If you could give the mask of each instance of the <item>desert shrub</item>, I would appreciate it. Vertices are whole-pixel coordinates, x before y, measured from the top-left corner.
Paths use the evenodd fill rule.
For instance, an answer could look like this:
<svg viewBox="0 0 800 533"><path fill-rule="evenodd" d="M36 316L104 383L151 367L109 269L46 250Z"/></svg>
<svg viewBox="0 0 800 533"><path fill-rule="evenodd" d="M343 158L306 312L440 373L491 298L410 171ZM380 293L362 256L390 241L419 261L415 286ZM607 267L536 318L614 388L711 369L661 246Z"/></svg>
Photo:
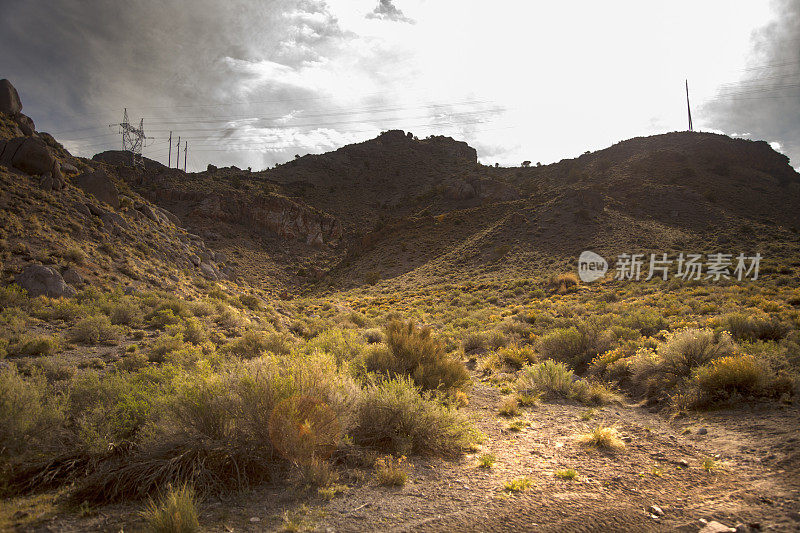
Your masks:
<svg viewBox="0 0 800 533"><path fill-rule="evenodd" d="M262 309L262 305L261 301L258 297L254 295L242 294L238 298L242 305L247 308L254 311L258 311Z"/></svg>
<svg viewBox="0 0 800 533"><path fill-rule="evenodd" d="M535 352L532 347L528 346L513 346L502 348L492 353L487 360L487 365L500 369L506 368L508 369L519 370L526 364L533 363L537 358Z"/></svg>
<svg viewBox="0 0 800 533"><path fill-rule="evenodd" d="M720 321L722 327L729 332L734 339L738 341L755 341L759 340L770 341L777 341L783 338L788 332L789 328L777 318L773 317L757 317L749 316L743 313L733 313L723 317Z"/></svg>
<svg viewBox="0 0 800 533"><path fill-rule="evenodd" d="M207 300L197 300L190 303L189 306L192 314L197 317L203 317L213 315L216 309L213 303L212 303Z"/></svg>
<svg viewBox="0 0 800 533"><path fill-rule="evenodd" d="M112 304L109 310L109 318L112 325L122 325L137 326L141 324L143 319L143 314L139 306L134 299L126 298Z"/></svg>
<svg viewBox="0 0 800 533"><path fill-rule="evenodd" d="M561 294L569 292L576 289L579 284L578 277L573 273L566 273L552 276L549 281L549 287L553 290Z"/></svg>
<svg viewBox="0 0 800 533"><path fill-rule="evenodd" d="M226 347L227 351L232 354L242 358L247 359L258 357L268 352L279 355L284 355L291 352L291 342L286 336L275 332L269 333L252 330L248 330L239 338L229 343Z"/></svg>
<svg viewBox="0 0 800 533"><path fill-rule="evenodd" d="M249 320L237 310L231 306L224 303L218 312L215 321L218 325L227 330L232 331L240 330L249 324Z"/></svg>
<svg viewBox="0 0 800 533"><path fill-rule="evenodd" d="M519 403L517 399L513 396L507 396L502 398L500 403L498 407L498 412L501 416L510 417L515 416L519 414Z"/></svg>
<svg viewBox="0 0 800 533"><path fill-rule="evenodd" d="M635 308L625 314L619 324L625 327L637 330L644 336L651 336L668 327L667 321L657 310L650 308Z"/></svg>
<svg viewBox="0 0 800 533"><path fill-rule="evenodd" d="M483 334L474 332L467 335L462 342L462 346L465 353L469 353L474 352L481 351L485 350L487 345L485 337Z"/></svg>
<svg viewBox="0 0 800 533"><path fill-rule="evenodd" d="M430 328L419 328L411 322L390 321L385 328L388 350L367 350L364 362L367 371L387 374L391 376L410 375L417 384L427 389L450 389L463 387L469 380L469 374L462 363L445 353L443 345L432 336Z"/></svg>
<svg viewBox="0 0 800 533"><path fill-rule="evenodd" d="M357 406L354 424L351 435L356 443L398 454L425 454L429 453L449 455L458 453L470 446L476 440L476 433L470 422L455 409L445 406L433 399L431 395L418 389L413 380L407 377L397 377L368 386L363 392Z"/></svg>
<svg viewBox="0 0 800 533"><path fill-rule="evenodd" d="M158 329L165 329L167 326L172 325L180 324L182 321L181 317L175 314L172 309L160 309L149 314L147 318L147 324Z"/></svg>
<svg viewBox="0 0 800 533"><path fill-rule="evenodd" d="M145 375L171 371L174 392L147 395L160 398L159 409L150 409L148 431L142 433L132 453L108 457L89 475L82 478L72 497L73 501L101 502L142 497L167 484L179 485L190 483L200 492L240 489L266 480L277 463L288 459L297 464L304 458L297 455L298 451L312 451L316 457L322 457L338 444L339 436L348 430L357 390L351 380L337 371L334 359L324 354L278 361L272 357L261 357L245 361L234 361L217 372L197 372L190 374L177 374L166 365L144 369ZM336 423L318 427L319 412L333 415L322 420ZM276 412L291 416L275 417ZM288 422L276 426L276 420Z"/></svg>
<svg viewBox="0 0 800 533"><path fill-rule="evenodd" d="M22 305L28 301L27 292L16 284L11 284L6 286L0 287L0 309L8 307L14 307Z"/></svg>
<svg viewBox="0 0 800 533"><path fill-rule="evenodd" d="M336 358L337 362L349 361L357 357L364 347L364 338L355 330L335 328L325 330L307 343L306 351L319 350L331 354Z"/></svg>
<svg viewBox="0 0 800 533"><path fill-rule="evenodd" d="M689 407L703 408L718 404L730 403L738 398L747 397L771 396L777 391L773 385L776 380L776 376L768 365L752 356L737 354L716 359L707 364L696 369L687 385L687 391L679 397L679 401Z"/></svg>
<svg viewBox="0 0 800 533"><path fill-rule="evenodd" d="M486 342L489 349L493 350L497 350L504 347L508 344L508 339L504 333L500 331L496 330L491 330L486 336Z"/></svg>
<svg viewBox="0 0 800 533"><path fill-rule="evenodd" d="M378 328L372 328L364 331L364 337L368 344L373 344L382 343L384 340L384 335L382 331Z"/></svg>
<svg viewBox="0 0 800 533"><path fill-rule="evenodd" d="M108 317L104 315L96 315L79 320L71 329L71 339L75 342L83 343L92 345L102 343L111 344L117 342L121 334L120 329L116 326L112 325Z"/></svg>
<svg viewBox="0 0 800 533"><path fill-rule="evenodd" d="M183 332L185 340L194 344L199 345L207 341L209 337L204 324L196 317L188 317L184 323L184 330Z"/></svg>
<svg viewBox="0 0 800 533"><path fill-rule="evenodd" d="M196 496L193 488L185 484L177 488L169 487L166 493L161 496L157 502L150 499L146 507L141 513L147 523L149 529L155 533L193 533L201 531L199 522Z"/></svg>
<svg viewBox="0 0 800 533"><path fill-rule="evenodd" d="M613 390L608 384L598 381L581 379L574 382L570 393L570 397L586 405L602 405L620 400L620 395Z"/></svg>
<svg viewBox="0 0 800 533"><path fill-rule="evenodd" d="M60 341L58 337L45 335L26 335L21 338L19 342L10 347L9 353L19 356L48 356L57 352L60 346Z"/></svg>
<svg viewBox="0 0 800 533"><path fill-rule="evenodd" d="M185 345L184 339L182 333L178 333L173 335L162 335L149 347L148 358L151 362L164 362L168 355L173 352L183 349Z"/></svg>
<svg viewBox="0 0 800 533"><path fill-rule="evenodd" d="M684 329L669 334L664 341L659 342L655 350L645 348L638 350L631 363L632 380L635 388L651 397L663 394L673 389L690 377L694 370L716 359L733 355L737 352L737 348L730 336L724 332L716 334L710 329Z"/></svg>
<svg viewBox="0 0 800 533"><path fill-rule="evenodd" d="M86 257L85 253L79 248L75 246L73 246L64 251L63 258L74 263L77 265L82 265L85 263Z"/></svg>
<svg viewBox="0 0 800 533"><path fill-rule="evenodd" d="M47 380L43 374L35 372L27 378L20 375L15 365L9 365L0 369L0 462L4 462L10 458L18 458L23 455L40 453L44 450L58 445L64 419L64 407L63 396L55 394L48 389Z"/></svg>
<svg viewBox="0 0 800 533"><path fill-rule="evenodd" d="M521 374L516 383L517 389L521 394L533 395L540 393L546 397L568 397L572 388L572 384L575 379L574 373L566 364L548 359L540 363L524 367Z"/></svg>
<svg viewBox="0 0 800 533"><path fill-rule="evenodd" d="M607 350L610 343L608 336L603 333L598 325L588 322L582 322L577 325L565 328L557 328L548 332L539 338L536 343L536 350L545 358L566 362L579 370L583 369L595 356Z"/></svg>

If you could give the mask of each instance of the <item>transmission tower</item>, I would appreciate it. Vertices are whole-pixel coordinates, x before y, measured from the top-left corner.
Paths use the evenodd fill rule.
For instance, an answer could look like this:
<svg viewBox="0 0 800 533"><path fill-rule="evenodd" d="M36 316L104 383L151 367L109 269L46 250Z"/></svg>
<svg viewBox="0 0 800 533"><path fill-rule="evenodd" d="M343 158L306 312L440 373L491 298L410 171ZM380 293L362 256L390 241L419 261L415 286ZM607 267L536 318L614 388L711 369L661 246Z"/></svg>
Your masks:
<svg viewBox="0 0 800 533"><path fill-rule="evenodd" d="M133 167L143 168L142 151L147 139L143 129L143 119L140 119L140 123L138 129L130 124L127 112L127 108L125 108L122 122L118 124L120 133L122 134L123 150L131 153L131 162ZM112 128L114 125L110 125Z"/></svg>

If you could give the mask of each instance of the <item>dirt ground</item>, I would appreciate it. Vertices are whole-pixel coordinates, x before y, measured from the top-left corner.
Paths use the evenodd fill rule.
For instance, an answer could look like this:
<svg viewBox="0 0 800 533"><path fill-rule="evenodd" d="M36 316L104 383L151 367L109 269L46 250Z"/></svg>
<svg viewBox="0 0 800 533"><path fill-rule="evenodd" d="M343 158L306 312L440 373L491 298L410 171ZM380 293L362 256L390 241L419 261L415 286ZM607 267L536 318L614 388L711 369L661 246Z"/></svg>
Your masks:
<svg viewBox="0 0 800 533"><path fill-rule="evenodd" d="M402 487L390 488L378 486L371 469L343 469L340 481L344 491L329 500L281 481L224 499L210 497L201 504L201 522L207 531L231 532L283 530L352 531L699 531L704 521L716 520L730 526L741 524L770 531L800 531L800 408L795 405L758 404L674 419L633 404L614 404L596 408L588 421L585 406L570 402L543 403L522 409L518 418L531 424L520 432L509 431L509 419L497 415L497 406L502 396L498 387L476 380L464 409L486 437L479 451L454 460L412 457L409 461L409 481ZM82 513L59 511L57 506L46 507L40 497L6 501L5 516L18 514L17 531L136 531L144 528L137 505L108 506ZM627 446L620 452L605 452L579 444L575 437L601 424L617 427ZM527 475L532 484L525 492L509 493L503 489L505 482ZM477 457L483 453L493 453L498 459L490 469L477 467ZM569 468L577 470L577 480L561 480L554 472ZM702 462L713 458L715 467L707 471ZM664 512L658 517L649 510L654 504Z"/></svg>

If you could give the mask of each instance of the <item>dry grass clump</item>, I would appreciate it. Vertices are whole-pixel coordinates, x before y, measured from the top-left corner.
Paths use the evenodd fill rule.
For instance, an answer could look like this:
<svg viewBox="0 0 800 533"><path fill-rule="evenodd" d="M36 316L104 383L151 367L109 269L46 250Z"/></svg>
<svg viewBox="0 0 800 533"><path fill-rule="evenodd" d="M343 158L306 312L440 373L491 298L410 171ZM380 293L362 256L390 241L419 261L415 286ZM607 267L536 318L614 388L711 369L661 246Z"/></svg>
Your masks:
<svg viewBox="0 0 800 533"><path fill-rule="evenodd" d="M201 531L198 514L197 499L193 488L185 484L177 488L170 487L157 501L150 499L146 507L141 513L148 525L149 530L155 533L195 533Z"/></svg>
<svg viewBox="0 0 800 533"><path fill-rule="evenodd" d="M513 417L519 414L519 403L516 397L512 396L505 396L501 401L498 407L498 412L501 416L508 417Z"/></svg>
<svg viewBox="0 0 800 533"><path fill-rule="evenodd" d="M619 433L616 428L603 426L599 426L590 433L581 435L577 439L582 444L604 450L613 451L620 451L625 448L625 444L619 436Z"/></svg>
<svg viewBox="0 0 800 533"><path fill-rule="evenodd" d="M445 353L443 344L433 337L429 328L419 328L412 322L391 321L385 327L388 350L371 349L364 354L364 364L367 371L381 373L391 376L411 376L418 385L426 389L456 389L468 384L469 374L462 362Z"/></svg>
<svg viewBox="0 0 800 533"><path fill-rule="evenodd" d="M402 486L406 483L408 476L405 467L406 457L402 456L395 458L391 455L376 460L375 467L375 473L378 483L383 486Z"/></svg>
<svg viewBox="0 0 800 533"><path fill-rule="evenodd" d="M579 278L573 273L565 273L563 274L553 275L549 281L549 285L550 289L560 294L565 294L574 290L579 286Z"/></svg>

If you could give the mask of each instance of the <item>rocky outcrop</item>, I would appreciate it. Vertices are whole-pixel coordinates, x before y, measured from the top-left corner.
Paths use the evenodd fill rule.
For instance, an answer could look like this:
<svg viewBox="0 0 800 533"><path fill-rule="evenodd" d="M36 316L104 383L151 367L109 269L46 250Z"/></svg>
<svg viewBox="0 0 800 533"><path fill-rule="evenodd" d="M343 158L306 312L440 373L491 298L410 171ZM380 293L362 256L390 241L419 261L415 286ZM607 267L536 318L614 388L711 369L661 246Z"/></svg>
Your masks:
<svg viewBox="0 0 800 533"><path fill-rule="evenodd" d="M42 295L55 298L60 297L68 297L76 295L75 289L69 286L58 271L51 267L31 264L26 266L15 278L15 283L27 291L30 297L36 297Z"/></svg>
<svg viewBox="0 0 800 533"><path fill-rule="evenodd" d="M6 79L2 79L0 82L0 112L1 112L11 115L15 115L21 112L22 108L22 104L17 91L13 85Z"/></svg>
<svg viewBox="0 0 800 533"><path fill-rule="evenodd" d="M338 220L329 214L323 213L285 197L274 195L252 197L236 196L223 197L214 195L206 197L190 212L189 216L215 219L231 223L245 224L254 227L266 229L286 238L301 240L310 245L337 244L342 236L342 227Z"/></svg>
<svg viewBox="0 0 800 533"><path fill-rule="evenodd" d="M91 195L100 200L117 209L120 205L119 194L116 187L106 172L102 170L97 170L84 173L72 178L72 183L77 187L81 189L87 194Z"/></svg>
<svg viewBox="0 0 800 533"><path fill-rule="evenodd" d="M17 125L21 133L25 136L35 136L36 134L34 121L31 118L21 113L23 107L17 91L11 83L5 78L0 81L0 112L8 114Z"/></svg>
<svg viewBox="0 0 800 533"><path fill-rule="evenodd" d="M449 181L444 184L444 193L445 197L454 200L467 200L476 197L476 192L474 187L469 183L460 179L455 179Z"/></svg>
<svg viewBox="0 0 800 533"><path fill-rule="evenodd" d="M42 139L31 137L18 137L5 141L0 141L0 164L15 168L27 174L36 176L49 177L46 183L48 190L52 189L59 190L65 186L59 163L52 154ZM45 180L42 180L42 185L45 186Z"/></svg>

